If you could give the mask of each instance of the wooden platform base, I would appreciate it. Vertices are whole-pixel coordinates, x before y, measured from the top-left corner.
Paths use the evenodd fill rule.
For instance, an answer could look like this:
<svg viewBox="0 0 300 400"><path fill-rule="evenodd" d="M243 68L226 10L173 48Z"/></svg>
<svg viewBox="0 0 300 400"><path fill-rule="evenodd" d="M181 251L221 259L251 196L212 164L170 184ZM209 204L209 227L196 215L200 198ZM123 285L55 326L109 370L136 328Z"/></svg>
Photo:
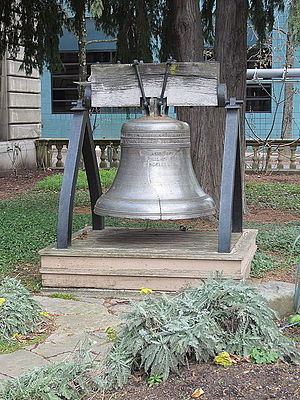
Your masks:
<svg viewBox="0 0 300 400"><path fill-rule="evenodd" d="M74 235L71 248L65 249L58 249L53 245L40 251L42 280L44 288L89 288L123 290L136 290L142 287L147 287L156 290L175 291L190 285L195 285L215 272L222 272L225 277L231 277L235 279L244 279L249 276L250 264L256 250L256 230L246 230L241 234L233 234L231 253L217 253L217 232L149 230L117 229L108 228L101 231L83 230Z"/></svg>

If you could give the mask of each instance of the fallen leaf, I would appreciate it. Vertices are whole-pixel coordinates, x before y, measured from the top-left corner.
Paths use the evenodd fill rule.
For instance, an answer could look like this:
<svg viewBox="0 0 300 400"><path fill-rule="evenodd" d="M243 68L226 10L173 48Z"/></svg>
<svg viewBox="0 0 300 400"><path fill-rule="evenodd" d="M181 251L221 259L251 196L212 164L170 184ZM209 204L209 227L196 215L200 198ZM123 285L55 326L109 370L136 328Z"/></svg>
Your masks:
<svg viewBox="0 0 300 400"><path fill-rule="evenodd" d="M198 388L196 389L195 389L193 393L191 395L192 398L198 398L204 394L204 392L202 388Z"/></svg>

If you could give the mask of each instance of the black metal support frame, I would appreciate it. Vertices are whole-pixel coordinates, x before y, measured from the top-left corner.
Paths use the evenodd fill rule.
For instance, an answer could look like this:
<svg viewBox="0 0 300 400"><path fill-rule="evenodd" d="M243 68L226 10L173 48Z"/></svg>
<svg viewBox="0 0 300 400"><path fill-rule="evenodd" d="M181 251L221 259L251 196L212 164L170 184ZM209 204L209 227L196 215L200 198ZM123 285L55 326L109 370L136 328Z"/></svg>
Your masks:
<svg viewBox="0 0 300 400"><path fill-rule="evenodd" d="M57 247L61 249L70 246L72 233L72 220L75 190L81 153L83 154L83 158L88 181L91 202L92 218L92 226L94 230L99 230L104 229L104 217L99 216L94 213L94 207L97 200L101 195L102 191L93 139L92 134L88 110L79 103L73 110L74 112L71 135L65 164L65 168L59 203L57 235ZM231 251L231 236L232 232L242 232L243 215L242 204L241 165L240 140L240 118L239 113L242 102L232 97L225 107L226 111L225 140L223 158L219 220L218 245L218 252L227 253Z"/></svg>
<svg viewBox="0 0 300 400"><path fill-rule="evenodd" d="M77 106L72 109L74 112L72 124L72 129L66 159L63 179L59 202L57 233L57 248L61 249L66 248L71 244L72 230L72 223L74 200L76 184L81 154L82 153L87 177L91 203L92 217L92 226L94 230L100 230L104 228L104 217L99 216L94 213L94 207L97 200L101 195L102 191L93 138L88 110L82 106L79 101Z"/></svg>
<svg viewBox="0 0 300 400"><path fill-rule="evenodd" d="M218 243L218 252L223 253L229 253L231 250L231 236L232 232L242 232L243 218L242 186L241 179L241 169L240 126L240 109L242 102L235 98L231 98L225 107L226 111L225 138L224 145L222 169L220 205L219 216Z"/></svg>

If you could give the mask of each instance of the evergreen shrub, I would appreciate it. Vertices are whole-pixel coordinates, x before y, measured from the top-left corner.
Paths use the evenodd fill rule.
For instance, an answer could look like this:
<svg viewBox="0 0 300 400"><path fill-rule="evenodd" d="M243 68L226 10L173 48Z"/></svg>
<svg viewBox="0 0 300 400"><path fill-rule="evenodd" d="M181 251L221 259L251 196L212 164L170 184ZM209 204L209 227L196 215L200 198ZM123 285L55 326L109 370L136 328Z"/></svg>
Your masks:
<svg viewBox="0 0 300 400"><path fill-rule="evenodd" d="M35 331L38 324L42 322L43 318L41 312L41 308L35 300L31 298L29 292L17 279L11 278L4 278L0 283L0 340L8 342L14 339L14 335L26 335Z"/></svg>
<svg viewBox="0 0 300 400"><path fill-rule="evenodd" d="M126 384L131 373L141 369L150 376L162 376L165 381L171 372L178 372L180 367L191 361L197 362L210 360L216 355L223 351L241 356L249 356L255 348L276 352L279 358L289 362L299 360L299 355L292 341L283 335L276 324L276 315L268 306L263 298L254 288L242 283L237 283L231 280L214 277L199 287L188 289L175 296L163 295L159 298L148 296L145 300L133 303L131 312L125 316L124 321L117 338L105 362L105 372L102 384L107 388L114 388L121 387Z"/></svg>

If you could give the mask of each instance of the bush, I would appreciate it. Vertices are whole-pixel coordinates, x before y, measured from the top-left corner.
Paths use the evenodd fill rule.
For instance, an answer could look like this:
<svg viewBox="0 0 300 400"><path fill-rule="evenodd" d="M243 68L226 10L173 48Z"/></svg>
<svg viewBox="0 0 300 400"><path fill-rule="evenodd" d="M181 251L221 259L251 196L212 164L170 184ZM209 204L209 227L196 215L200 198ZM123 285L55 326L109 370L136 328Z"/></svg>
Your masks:
<svg viewBox="0 0 300 400"><path fill-rule="evenodd" d="M67 399L78 400L83 399L86 394L93 392L94 384L89 375L92 365L86 358L81 359L61 362L40 368L23 375L20 377L3 383L0 387L0 398L3 400L53 400Z"/></svg>
<svg viewBox="0 0 300 400"><path fill-rule="evenodd" d="M171 372L178 372L179 368L191 361L207 361L223 350L241 356L249 356L252 350L257 348L278 353L278 357L287 361L296 360L299 356L292 342L280 332L275 322L275 314L266 304L265 300L252 288L245 284L219 278L213 278L198 288L186 290L179 295L173 297L164 295L158 299L150 297L138 303L134 303L132 311L126 316L122 327L115 343L107 357L105 364L106 371L103 381L103 385L108 388L122 387L127 381L131 373L136 370L142 369L151 376L162 376L165 380Z"/></svg>
<svg viewBox="0 0 300 400"><path fill-rule="evenodd" d="M41 313L41 309L37 302L32 299L28 290L23 287L19 281L13 278L4 278L0 285L0 340L9 342L12 341L15 334L26 335L35 331L39 323L41 323L43 319Z"/></svg>

